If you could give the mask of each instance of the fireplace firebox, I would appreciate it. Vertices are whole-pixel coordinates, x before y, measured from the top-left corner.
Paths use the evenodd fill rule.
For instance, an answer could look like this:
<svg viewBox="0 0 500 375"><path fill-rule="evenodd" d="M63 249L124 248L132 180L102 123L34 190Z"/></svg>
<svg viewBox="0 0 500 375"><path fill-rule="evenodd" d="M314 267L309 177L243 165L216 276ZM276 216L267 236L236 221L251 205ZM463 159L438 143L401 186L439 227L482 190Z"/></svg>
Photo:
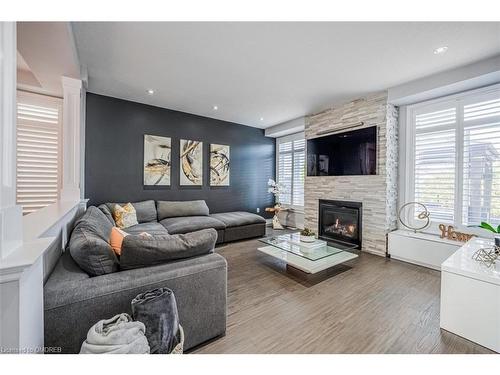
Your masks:
<svg viewBox="0 0 500 375"><path fill-rule="evenodd" d="M319 238L328 241L351 245L356 245L360 250L362 241L362 203L358 202L331 200L321 200L319 202L319 227L318 234Z"/></svg>

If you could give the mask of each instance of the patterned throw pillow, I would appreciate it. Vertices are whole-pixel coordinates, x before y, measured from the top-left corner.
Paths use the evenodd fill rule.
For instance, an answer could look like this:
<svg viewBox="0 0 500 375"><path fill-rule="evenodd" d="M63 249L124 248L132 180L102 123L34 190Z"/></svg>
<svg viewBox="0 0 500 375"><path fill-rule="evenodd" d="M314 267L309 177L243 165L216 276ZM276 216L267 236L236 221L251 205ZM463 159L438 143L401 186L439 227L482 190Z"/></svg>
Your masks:
<svg viewBox="0 0 500 375"><path fill-rule="evenodd" d="M114 207L113 213L113 217L117 226L122 229L138 224L137 217L135 209L131 203L127 203L123 207L117 204Z"/></svg>

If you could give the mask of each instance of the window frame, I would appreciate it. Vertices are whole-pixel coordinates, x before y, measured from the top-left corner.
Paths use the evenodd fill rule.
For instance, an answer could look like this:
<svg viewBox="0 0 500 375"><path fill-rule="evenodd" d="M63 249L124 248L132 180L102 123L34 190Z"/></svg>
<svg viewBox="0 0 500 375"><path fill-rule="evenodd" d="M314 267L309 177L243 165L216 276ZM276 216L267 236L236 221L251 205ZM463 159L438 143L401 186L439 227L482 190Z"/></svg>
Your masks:
<svg viewBox="0 0 500 375"><path fill-rule="evenodd" d="M300 132L276 138L276 182L280 183L279 168L279 156L280 158L279 145L282 143L291 142L299 140L304 140L304 157L306 163L307 157L307 141L305 138L305 132ZM283 204L282 202L282 207L295 210L293 211L304 212L304 205L300 206L293 204L293 200L294 170L294 155L293 144L291 153L292 157L292 177L290 191L290 204ZM304 186L305 184L305 174L304 176Z"/></svg>
<svg viewBox="0 0 500 375"><path fill-rule="evenodd" d="M406 152L404 167L405 171L404 178L404 187L402 190L403 196L399 206L401 206L405 203L414 201L415 197L415 154L416 132L415 115L424 109L427 112L440 109L454 105L456 109L455 142L455 147L456 153L455 157L454 216L454 222L449 224L459 228L466 228L467 225L462 224L463 216L463 206L464 146L464 106L476 102L500 95L500 84L496 84L489 86L463 92L406 106L405 127L405 140L404 145ZM441 223L431 221L430 226L424 231L431 233L440 233L438 226Z"/></svg>

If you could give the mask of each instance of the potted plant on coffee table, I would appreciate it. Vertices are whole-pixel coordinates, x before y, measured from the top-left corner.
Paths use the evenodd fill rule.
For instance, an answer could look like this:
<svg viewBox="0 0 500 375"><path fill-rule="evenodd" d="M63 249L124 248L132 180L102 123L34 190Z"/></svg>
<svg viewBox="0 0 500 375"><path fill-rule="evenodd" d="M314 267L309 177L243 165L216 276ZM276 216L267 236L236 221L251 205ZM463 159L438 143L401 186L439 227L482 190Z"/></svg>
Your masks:
<svg viewBox="0 0 500 375"><path fill-rule="evenodd" d="M300 241L310 243L314 242L316 240L315 233L315 232L308 228L304 228L300 233Z"/></svg>

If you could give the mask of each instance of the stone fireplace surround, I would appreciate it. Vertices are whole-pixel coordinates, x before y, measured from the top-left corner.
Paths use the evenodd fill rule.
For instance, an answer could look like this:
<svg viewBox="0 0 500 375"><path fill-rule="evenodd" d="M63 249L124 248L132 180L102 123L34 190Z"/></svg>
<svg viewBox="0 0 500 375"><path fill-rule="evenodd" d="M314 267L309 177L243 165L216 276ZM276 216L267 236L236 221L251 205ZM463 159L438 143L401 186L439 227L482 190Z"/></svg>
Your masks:
<svg viewBox="0 0 500 375"><path fill-rule="evenodd" d="M337 107L306 117L305 134L306 140L318 137L318 133L327 130L334 130L363 121L363 125L349 130L377 125L377 175L349 176L305 176L305 226L318 231L318 215L319 199L352 201L361 202L363 207L362 228L362 250L382 256L386 254L387 233L396 228L397 214L396 210L397 198L397 179L398 145L397 139L398 119L398 113L397 108L387 102L387 91L366 96Z"/></svg>

